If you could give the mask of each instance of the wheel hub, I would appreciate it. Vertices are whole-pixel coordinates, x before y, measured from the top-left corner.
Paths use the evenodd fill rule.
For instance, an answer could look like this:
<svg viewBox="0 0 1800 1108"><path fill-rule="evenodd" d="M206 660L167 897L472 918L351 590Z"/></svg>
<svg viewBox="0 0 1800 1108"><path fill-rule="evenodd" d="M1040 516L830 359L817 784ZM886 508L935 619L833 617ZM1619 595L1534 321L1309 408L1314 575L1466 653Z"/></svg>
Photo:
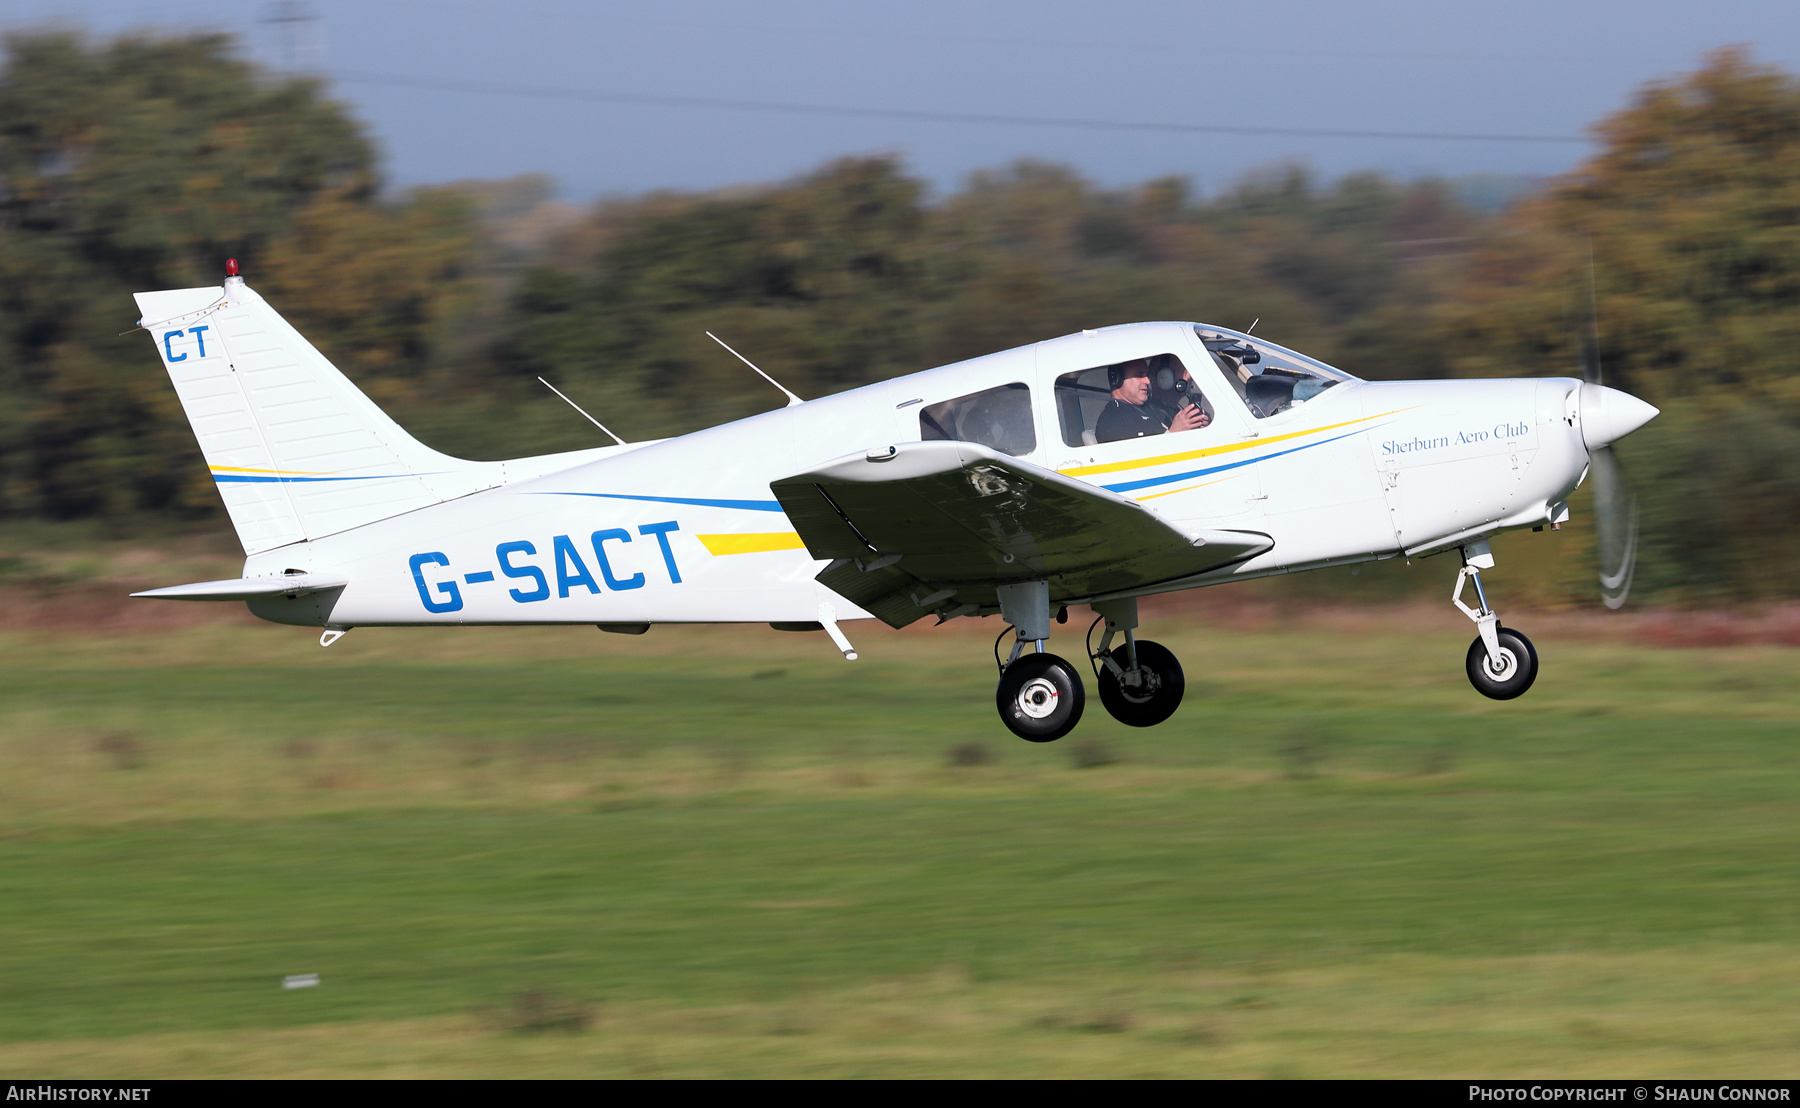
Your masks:
<svg viewBox="0 0 1800 1108"><path fill-rule="evenodd" d="M1023 714L1032 719L1045 719L1056 710L1059 699L1059 693L1054 684L1042 676L1032 680L1023 686L1017 695L1016 702L1019 709Z"/></svg>
<svg viewBox="0 0 1800 1108"><path fill-rule="evenodd" d="M1518 659L1510 649L1502 647L1499 652L1498 661L1491 654L1482 661L1482 667L1489 677L1497 682L1506 682L1520 669Z"/></svg>
<svg viewBox="0 0 1800 1108"><path fill-rule="evenodd" d="M1159 674L1145 666L1141 666L1135 671L1125 670L1125 679L1120 681L1120 692L1128 700L1134 703L1146 703L1154 699L1162 687L1162 680ZM1135 674L1136 680L1131 680Z"/></svg>

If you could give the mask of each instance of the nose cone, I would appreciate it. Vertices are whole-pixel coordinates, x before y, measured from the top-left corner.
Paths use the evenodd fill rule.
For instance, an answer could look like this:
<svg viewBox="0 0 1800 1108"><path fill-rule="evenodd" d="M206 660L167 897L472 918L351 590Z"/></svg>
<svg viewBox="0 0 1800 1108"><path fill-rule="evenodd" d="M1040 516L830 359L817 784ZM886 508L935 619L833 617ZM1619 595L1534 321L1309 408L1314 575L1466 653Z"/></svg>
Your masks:
<svg viewBox="0 0 1800 1108"><path fill-rule="evenodd" d="M1579 405L1583 439L1589 449L1597 449L1615 442L1644 425L1660 413L1657 408L1622 391L1589 383L1580 387Z"/></svg>

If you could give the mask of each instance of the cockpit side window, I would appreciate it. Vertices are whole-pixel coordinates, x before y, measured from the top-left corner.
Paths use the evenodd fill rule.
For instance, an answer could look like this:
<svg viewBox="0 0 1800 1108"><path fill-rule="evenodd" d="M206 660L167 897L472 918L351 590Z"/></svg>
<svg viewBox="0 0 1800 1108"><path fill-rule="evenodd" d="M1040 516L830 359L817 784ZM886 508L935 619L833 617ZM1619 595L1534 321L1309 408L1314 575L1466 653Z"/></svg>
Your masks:
<svg viewBox="0 0 1800 1108"><path fill-rule="evenodd" d="M1012 456L1026 455L1037 449L1029 389L1025 383L1015 382L928 406L920 410L921 439L926 440L953 440L977 443Z"/></svg>
<svg viewBox="0 0 1800 1108"><path fill-rule="evenodd" d="M1069 446L1092 445L1121 438L1160 434L1173 427L1186 428L1191 421L1202 427L1210 424L1214 411L1178 355L1166 353L1113 365L1105 365L1061 375L1056 381L1055 395L1062 440ZM1127 372L1148 375L1143 401L1123 408L1113 394ZM1188 406L1199 408L1202 420L1176 422L1176 413ZM1120 409L1107 421L1110 431L1100 425L1109 408Z"/></svg>
<svg viewBox="0 0 1800 1108"><path fill-rule="evenodd" d="M1350 377L1311 360L1294 356L1278 348L1226 332L1219 332L1196 326L1196 333L1229 382L1257 419L1267 418L1307 402Z"/></svg>

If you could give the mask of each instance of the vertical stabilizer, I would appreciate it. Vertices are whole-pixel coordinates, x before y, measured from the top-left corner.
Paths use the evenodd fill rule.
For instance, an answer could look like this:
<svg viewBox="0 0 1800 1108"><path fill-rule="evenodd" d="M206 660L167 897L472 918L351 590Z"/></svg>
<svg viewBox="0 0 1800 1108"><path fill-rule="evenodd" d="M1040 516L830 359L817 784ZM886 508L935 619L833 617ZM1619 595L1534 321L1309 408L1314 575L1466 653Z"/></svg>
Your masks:
<svg viewBox="0 0 1800 1108"><path fill-rule="evenodd" d="M237 276L231 276L222 286L135 294L144 327L155 341L247 555L327 535L505 483L507 463L459 460L426 447L405 432Z"/></svg>

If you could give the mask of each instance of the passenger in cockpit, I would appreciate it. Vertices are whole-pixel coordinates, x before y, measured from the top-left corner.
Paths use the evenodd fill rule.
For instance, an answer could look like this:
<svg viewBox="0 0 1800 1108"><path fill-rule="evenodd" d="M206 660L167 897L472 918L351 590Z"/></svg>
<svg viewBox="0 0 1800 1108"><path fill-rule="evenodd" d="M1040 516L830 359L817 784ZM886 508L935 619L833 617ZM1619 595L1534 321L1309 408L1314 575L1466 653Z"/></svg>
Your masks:
<svg viewBox="0 0 1800 1108"><path fill-rule="evenodd" d="M1095 424L1095 439L1101 443L1162 434L1168 427L1154 410L1146 407L1151 391L1149 368L1142 359L1108 366L1107 372L1112 398L1103 409Z"/></svg>
<svg viewBox="0 0 1800 1108"><path fill-rule="evenodd" d="M1187 370L1177 358L1166 354L1152 360L1151 393L1148 403L1172 432L1202 428L1210 425L1210 416L1204 408L1204 401Z"/></svg>
<svg viewBox="0 0 1800 1108"><path fill-rule="evenodd" d="M1193 406L1171 412L1151 403L1152 389L1151 367L1146 359L1139 359L1107 367L1112 398L1102 410L1094 428L1095 441L1101 443L1162 434L1171 430L1183 431L1206 425L1207 420L1203 412Z"/></svg>

